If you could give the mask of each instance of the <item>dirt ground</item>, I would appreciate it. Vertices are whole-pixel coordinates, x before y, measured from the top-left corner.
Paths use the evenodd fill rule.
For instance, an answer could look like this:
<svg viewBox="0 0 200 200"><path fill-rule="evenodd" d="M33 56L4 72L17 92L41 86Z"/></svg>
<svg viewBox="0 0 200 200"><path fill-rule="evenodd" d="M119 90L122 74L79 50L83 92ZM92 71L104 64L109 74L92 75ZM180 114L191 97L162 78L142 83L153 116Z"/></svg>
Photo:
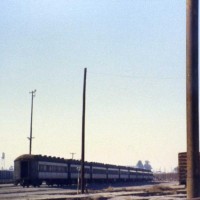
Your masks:
<svg viewBox="0 0 200 200"><path fill-rule="evenodd" d="M185 186L177 184L179 183L177 182L155 182L152 184L138 185L132 186L134 185L112 185L106 188L95 190L89 190L89 193L87 197L86 195L86 199L93 199L97 200L108 199L125 200L138 199L149 200L149 199L153 200L158 199L156 200L163 199L170 199L168 200L177 199L186 199L186 193ZM84 199L83 195L81 198Z"/></svg>
<svg viewBox="0 0 200 200"><path fill-rule="evenodd" d="M77 186L76 185L68 187L58 188L60 187L48 187L45 185L43 185L39 188L29 187L31 188L24 188L20 186L8 185L0 185L0 200L51 200L49 199L56 200L67 200L65 199L74 200L108 200L106 199L113 200L133 200L131 199L140 200L175 200L182 199L180 200L186 199L186 191L183 185L179 185L178 182L155 182L153 183L149 183L137 185L125 183L117 184L95 184L89 185L85 194L78 194Z"/></svg>

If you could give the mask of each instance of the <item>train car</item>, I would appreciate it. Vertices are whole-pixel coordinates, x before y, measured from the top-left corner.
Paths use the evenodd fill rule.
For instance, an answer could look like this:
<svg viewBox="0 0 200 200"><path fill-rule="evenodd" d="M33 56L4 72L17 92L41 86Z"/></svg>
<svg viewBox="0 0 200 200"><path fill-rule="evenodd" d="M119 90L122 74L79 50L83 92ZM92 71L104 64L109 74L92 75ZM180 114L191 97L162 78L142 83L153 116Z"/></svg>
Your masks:
<svg viewBox="0 0 200 200"><path fill-rule="evenodd" d="M148 170L144 170L144 181L149 181L153 180L153 173L152 172Z"/></svg>
<svg viewBox="0 0 200 200"><path fill-rule="evenodd" d="M136 181L137 180L137 176L138 172L137 174L137 169L133 168L130 168L129 171L129 176L131 177L129 177L131 181Z"/></svg>
<svg viewBox="0 0 200 200"><path fill-rule="evenodd" d="M0 170L0 184L12 183L13 181L13 177L14 171L10 170Z"/></svg>
<svg viewBox="0 0 200 200"><path fill-rule="evenodd" d="M79 180L81 176L81 162L77 160L69 159L70 160L65 160L66 164L67 163L69 171L68 172L68 183L70 184L77 183ZM85 171L84 175L86 182L90 182L91 180L91 163L85 162L84 165L84 173Z"/></svg>
<svg viewBox="0 0 200 200"><path fill-rule="evenodd" d="M62 158L50 157L38 155L31 155L25 154L15 159L14 164L14 180L16 185L18 184L29 187L31 185L35 186L39 186L41 185L43 181L45 181L47 185L59 184L67 184L68 176L68 165L64 159Z"/></svg>
<svg viewBox="0 0 200 200"><path fill-rule="evenodd" d="M105 182L107 179L107 168L105 164L99 163L91 163L91 170L92 168L91 175L91 181L94 182Z"/></svg>
<svg viewBox="0 0 200 200"><path fill-rule="evenodd" d="M129 181L130 177L129 168L124 166L121 166L119 169L119 177L120 181Z"/></svg>
<svg viewBox="0 0 200 200"><path fill-rule="evenodd" d="M34 155L24 154L15 159L14 164L14 177L15 185L21 184L20 185L29 187L31 185L35 187L40 185L44 182L48 185L63 185L80 183L79 182L81 170L81 161L79 160L66 159L62 158L48 156ZM153 180L153 175L150 170L138 169L131 167L119 166L100 163L88 162L84 162L84 175L86 183L95 182L106 182L129 181L149 181Z"/></svg>
<svg viewBox="0 0 200 200"><path fill-rule="evenodd" d="M108 173L107 178L108 182L117 182L120 178L119 166L113 165L106 164L108 165L106 165L107 167L107 175Z"/></svg>

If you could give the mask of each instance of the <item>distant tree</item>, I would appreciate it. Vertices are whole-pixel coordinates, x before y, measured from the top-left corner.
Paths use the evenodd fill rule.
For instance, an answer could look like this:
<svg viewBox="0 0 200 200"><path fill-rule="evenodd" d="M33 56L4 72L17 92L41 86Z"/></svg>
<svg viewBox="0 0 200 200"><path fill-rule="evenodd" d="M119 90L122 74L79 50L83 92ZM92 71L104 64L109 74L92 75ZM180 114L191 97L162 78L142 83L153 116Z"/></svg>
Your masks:
<svg viewBox="0 0 200 200"><path fill-rule="evenodd" d="M144 169L151 170L152 168L149 161L147 160L146 160L144 165Z"/></svg>
<svg viewBox="0 0 200 200"><path fill-rule="evenodd" d="M137 168L143 169L144 168L143 164L141 160L139 160L136 165Z"/></svg>

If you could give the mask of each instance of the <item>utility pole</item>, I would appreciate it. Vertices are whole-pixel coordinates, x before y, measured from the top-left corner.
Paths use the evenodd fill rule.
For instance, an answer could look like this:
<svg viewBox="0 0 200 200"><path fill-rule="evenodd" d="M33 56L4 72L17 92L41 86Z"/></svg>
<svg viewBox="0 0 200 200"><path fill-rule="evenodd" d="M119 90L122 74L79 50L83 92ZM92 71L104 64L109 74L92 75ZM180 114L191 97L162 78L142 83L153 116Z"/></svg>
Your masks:
<svg viewBox="0 0 200 200"><path fill-rule="evenodd" d="M198 88L198 0L187 0L186 3L187 16L186 29L186 67L187 103L187 198L190 199L197 197L200 197L200 193L199 164L199 121Z"/></svg>
<svg viewBox="0 0 200 200"><path fill-rule="evenodd" d="M85 109L86 93L86 78L87 68L85 68L84 71L84 75L83 90L83 103L82 118L82 145L81 160L81 192L83 195L85 188L84 172L84 165L85 159L84 161L85 147Z"/></svg>
<svg viewBox="0 0 200 200"><path fill-rule="evenodd" d="M2 152L2 158L1 156L2 162L2 170L5 170L5 154L6 153Z"/></svg>
<svg viewBox="0 0 200 200"><path fill-rule="evenodd" d="M72 155L72 159L75 157L73 156L77 153L70 153Z"/></svg>
<svg viewBox="0 0 200 200"><path fill-rule="evenodd" d="M28 137L29 141L30 141L29 148L29 153L31 156L32 148L32 138L33 140L32 133L32 128L33 114L33 99L35 96L36 90L30 92L32 96L31 101L31 115L30 130L30 137Z"/></svg>

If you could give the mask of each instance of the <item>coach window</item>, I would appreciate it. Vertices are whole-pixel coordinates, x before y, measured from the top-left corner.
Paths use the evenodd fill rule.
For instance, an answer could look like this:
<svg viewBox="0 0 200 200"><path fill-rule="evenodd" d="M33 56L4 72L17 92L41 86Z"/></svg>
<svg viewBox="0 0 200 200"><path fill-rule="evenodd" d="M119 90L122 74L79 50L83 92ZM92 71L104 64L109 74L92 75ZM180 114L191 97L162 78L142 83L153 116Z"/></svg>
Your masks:
<svg viewBox="0 0 200 200"><path fill-rule="evenodd" d="M50 166L48 165L46 165L46 170L45 171L49 172L50 170L49 171Z"/></svg>
<svg viewBox="0 0 200 200"><path fill-rule="evenodd" d="M62 172L62 167L60 166L58 166L58 172Z"/></svg>
<svg viewBox="0 0 200 200"><path fill-rule="evenodd" d="M90 173L90 169L89 168L85 168L85 173Z"/></svg>
<svg viewBox="0 0 200 200"><path fill-rule="evenodd" d="M39 165L39 171L43 171L43 169L42 165Z"/></svg>
<svg viewBox="0 0 200 200"><path fill-rule="evenodd" d="M58 172L62 172L62 167L60 166L58 166Z"/></svg>
<svg viewBox="0 0 200 200"><path fill-rule="evenodd" d="M68 172L68 168L67 167L63 167L65 168L65 172Z"/></svg>
<svg viewBox="0 0 200 200"><path fill-rule="evenodd" d="M52 171L55 172L56 172L56 166L52 166Z"/></svg>
<svg viewBox="0 0 200 200"><path fill-rule="evenodd" d="M49 172L52 172L52 166L49 166Z"/></svg>
<svg viewBox="0 0 200 200"><path fill-rule="evenodd" d="M77 173L77 167L75 167L71 166L71 171L70 169L71 173Z"/></svg>
<svg viewBox="0 0 200 200"><path fill-rule="evenodd" d="M106 173L105 169L101 168L103 169L93 169L93 173L100 174L105 174Z"/></svg>

